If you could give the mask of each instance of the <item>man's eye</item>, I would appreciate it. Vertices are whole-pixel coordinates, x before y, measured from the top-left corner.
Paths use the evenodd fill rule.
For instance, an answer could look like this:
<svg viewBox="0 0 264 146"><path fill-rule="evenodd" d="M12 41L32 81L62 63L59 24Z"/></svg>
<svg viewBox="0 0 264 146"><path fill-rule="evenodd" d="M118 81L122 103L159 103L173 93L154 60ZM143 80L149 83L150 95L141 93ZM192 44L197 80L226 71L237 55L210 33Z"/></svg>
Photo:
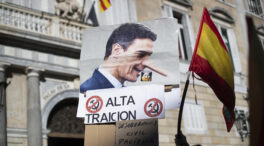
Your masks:
<svg viewBox="0 0 264 146"><path fill-rule="evenodd" d="M139 52L137 57L139 58L143 58L148 55L151 55L151 53L143 51L141 51Z"/></svg>
<svg viewBox="0 0 264 146"><path fill-rule="evenodd" d="M146 56L148 54L144 53L139 53L138 56L138 58L142 58Z"/></svg>

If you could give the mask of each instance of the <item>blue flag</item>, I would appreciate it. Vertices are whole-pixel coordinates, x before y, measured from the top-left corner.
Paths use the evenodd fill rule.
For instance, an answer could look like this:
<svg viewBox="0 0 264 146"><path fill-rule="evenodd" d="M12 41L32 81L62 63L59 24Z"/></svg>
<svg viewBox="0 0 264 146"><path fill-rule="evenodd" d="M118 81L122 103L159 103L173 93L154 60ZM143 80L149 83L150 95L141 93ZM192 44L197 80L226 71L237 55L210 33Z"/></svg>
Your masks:
<svg viewBox="0 0 264 146"><path fill-rule="evenodd" d="M93 25L94 26L99 26L99 24L96 16L95 9L94 10L95 0L92 5L90 10L86 19L86 23L87 21L88 23ZM90 23L89 21L90 19Z"/></svg>

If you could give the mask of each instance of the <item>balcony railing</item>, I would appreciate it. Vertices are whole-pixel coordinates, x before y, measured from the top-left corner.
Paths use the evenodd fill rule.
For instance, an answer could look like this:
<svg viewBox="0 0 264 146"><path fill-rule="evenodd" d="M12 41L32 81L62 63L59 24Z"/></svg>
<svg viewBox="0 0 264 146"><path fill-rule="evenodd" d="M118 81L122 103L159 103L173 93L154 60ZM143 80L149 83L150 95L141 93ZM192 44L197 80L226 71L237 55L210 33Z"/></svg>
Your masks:
<svg viewBox="0 0 264 146"><path fill-rule="evenodd" d="M0 27L1 25L7 28L11 28L34 33L53 37L57 37L57 38L69 40L77 42L81 42L82 38L81 33L84 28L88 28L90 26L80 23L71 20L63 19L55 15L23 7L15 5L3 3L0 3Z"/></svg>

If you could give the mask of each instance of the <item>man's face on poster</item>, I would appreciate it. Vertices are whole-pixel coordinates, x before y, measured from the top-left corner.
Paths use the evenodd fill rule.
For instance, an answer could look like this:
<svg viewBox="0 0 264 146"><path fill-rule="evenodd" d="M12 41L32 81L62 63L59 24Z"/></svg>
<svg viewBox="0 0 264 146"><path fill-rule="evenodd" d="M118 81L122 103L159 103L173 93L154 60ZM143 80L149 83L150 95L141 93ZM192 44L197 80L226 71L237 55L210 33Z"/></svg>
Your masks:
<svg viewBox="0 0 264 146"><path fill-rule="evenodd" d="M141 71L145 68L147 63L149 59L149 57L152 53L153 49L153 42L151 39L145 38L136 38L132 43L126 50L122 49L119 54L119 58L120 64L117 69L117 78L121 80L123 82L127 80L127 81L136 82L138 77L139 76Z"/></svg>

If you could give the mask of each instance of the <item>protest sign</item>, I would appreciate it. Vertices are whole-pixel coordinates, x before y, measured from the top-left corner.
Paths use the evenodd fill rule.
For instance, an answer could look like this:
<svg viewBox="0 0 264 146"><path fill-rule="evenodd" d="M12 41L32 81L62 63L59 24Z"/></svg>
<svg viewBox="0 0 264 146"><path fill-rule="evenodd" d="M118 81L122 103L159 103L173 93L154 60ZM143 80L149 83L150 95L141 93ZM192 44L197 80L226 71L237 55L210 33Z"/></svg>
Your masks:
<svg viewBox="0 0 264 146"><path fill-rule="evenodd" d="M116 131L118 131L118 133L116 133L116 146L158 146L158 122L159 121L155 120L145 119L147 120L142 120L126 121L118 122L116 126Z"/></svg>
<svg viewBox="0 0 264 146"><path fill-rule="evenodd" d="M80 90L80 98L79 105L86 101L82 100L83 93L97 89L112 88L119 88L123 86L132 86L158 84L161 85L178 85L178 87L169 93L165 93L167 105L162 108L166 109L170 109L179 107L180 99L180 90L179 85L180 81L178 53L178 43L179 27L175 20L167 18L168 19L161 19L140 23L130 23L119 25L98 27L85 30L83 34L83 42L81 54L80 69L80 79L81 83ZM77 117L86 117L79 115L79 107ZM140 94L145 91L136 91ZM127 90L129 92L135 93L135 91ZM109 93L112 91L108 89Z"/></svg>
<svg viewBox="0 0 264 146"><path fill-rule="evenodd" d="M178 49L178 44L179 26L174 18L164 18L162 19L139 23L129 23L117 25L102 26L88 29L83 32L80 65L80 93L77 117L83 117L86 124L91 124L102 123L99 125L86 125L85 142L85 146L104 145L100 143L107 138L107 145L121 145L125 146L129 145L133 146L146 145L158 146L158 135L157 118L164 118L165 110L179 107L180 99L180 79ZM142 121L137 119L147 119L156 125L151 124L147 126L143 126L136 128L117 128L123 123L129 125ZM164 93L164 85L177 85L176 89L172 89L170 93ZM88 132L93 131L101 135ZM143 131L148 134L142 135ZM149 138L151 133L153 138ZM121 133L129 134L126 136ZM115 134L115 140L112 139Z"/></svg>
<svg viewBox="0 0 264 146"><path fill-rule="evenodd" d="M84 117L84 124L110 123L119 121L130 120L144 119L155 118L164 118L164 104L165 106L164 97L164 86L160 85L145 85L143 86L136 86L121 88L108 89L94 90L88 91L80 96L78 113L78 117Z"/></svg>

